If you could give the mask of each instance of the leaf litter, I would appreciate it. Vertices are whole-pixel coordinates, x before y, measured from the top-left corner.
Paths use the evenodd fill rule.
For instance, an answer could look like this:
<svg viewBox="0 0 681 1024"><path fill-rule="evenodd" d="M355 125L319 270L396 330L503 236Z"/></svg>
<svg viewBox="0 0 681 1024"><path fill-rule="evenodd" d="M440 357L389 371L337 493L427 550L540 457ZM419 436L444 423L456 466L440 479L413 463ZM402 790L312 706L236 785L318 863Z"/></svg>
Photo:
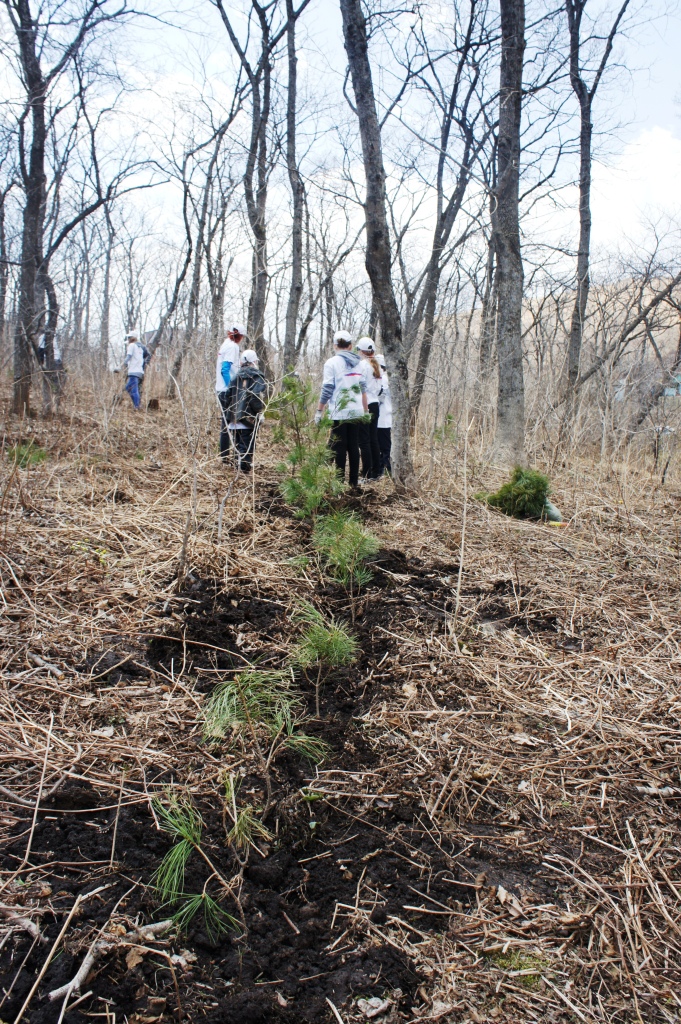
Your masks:
<svg viewBox="0 0 681 1024"><path fill-rule="evenodd" d="M678 492L650 489L640 470L614 482L586 466L555 480L556 500L573 514L557 545L549 526L511 521L480 505L469 504L460 604L454 616L458 564L452 560L463 504L453 465L418 496L396 498L385 481L352 505L382 544L370 566L372 576L353 597L358 660L328 674L316 719L314 682L295 676L312 720L305 728L329 746L321 765L284 750L272 764L273 806L242 870L229 845L222 795L225 772L240 779L239 797L257 812L268 799L260 764L246 733L206 740L202 714L215 687L246 667L279 672L296 642L295 608L307 601L331 620L347 618L348 592L325 576L311 546L310 529L281 502L269 460L253 486L233 486L209 453L193 465L175 432L171 406L152 421L111 424L106 442L76 420L55 424L45 463L28 466L19 485L9 481L3 509L2 791L1 1018L14 1020L29 996L24 1020L55 1020L48 994L71 984L93 949L98 952L67 1012L73 1022L104 1012L121 1020L298 1021L423 1020L679 1021L681 960L679 610L680 559L674 521ZM162 916L151 882L171 844L153 806L172 786L200 811L208 857L225 879L236 877L246 928L213 940L198 917L182 932L138 934ZM202 858L193 856L186 867L186 886L223 898ZM149 465L132 457L143 446Z"/></svg>

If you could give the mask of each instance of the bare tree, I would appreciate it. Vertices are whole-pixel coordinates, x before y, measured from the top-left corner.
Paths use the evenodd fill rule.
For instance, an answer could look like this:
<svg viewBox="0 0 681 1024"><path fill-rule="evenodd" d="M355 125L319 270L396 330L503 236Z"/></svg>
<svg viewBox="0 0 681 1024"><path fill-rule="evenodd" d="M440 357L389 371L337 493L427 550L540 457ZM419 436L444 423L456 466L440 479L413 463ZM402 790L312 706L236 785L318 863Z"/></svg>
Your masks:
<svg viewBox="0 0 681 1024"><path fill-rule="evenodd" d="M571 85L579 103L580 115L579 149L580 153L579 182L579 237L577 257L576 294L571 320L567 358L567 396L565 426L570 424L574 411L586 312L590 286L591 200L591 176L593 127L592 116L593 103L613 48L613 43L630 1L624 0L606 38L604 47L590 86L587 84L582 51L583 44L582 33L583 16L588 0L564 0L569 32L569 69Z"/></svg>
<svg viewBox="0 0 681 1024"><path fill-rule="evenodd" d="M25 91L25 105L19 120L19 165L24 198L18 313L14 347L14 384L13 411L21 416L29 410L31 379L41 320L41 287L47 280L46 272L41 283L41 268L44 260L43 237L46 202L46 151L49 95L66 70L70 69L87 43L102 26L124 16L129 11L124 0L116 6L106 0L75 0L65 8L64 3L54 0L33 9L31 0L2 0L15 35L21 80ZM57 55L54 63L47 70L42 64L49 52ZM76 224L64 228L53 244L53 250ZM64 28L71 26L71 35L63 42ZM54 372L48 361L47 372Z"/></svg>
<svg viewBox="0 0 681 1024"><path fill-rule="evenodd" d="M383 346L390 375L395 415L393 434L392 462L395 482L400 487L410 486L413 478L409 431L410 412L408 354L403 344L401 319L391 276L392 258L386 200L386 189L380 125L377 112L368 48L367 27L360 0L340 0L343 22L344 42L348 60L362 145L366 188L364 207L366 223L366 268L379 309Z"/></svg>
<svg viewBox="0 0 681 1024"><path fill-rule="evenodd" d="M275 25L280 5L278 0L262 5L256 0L252 0L248 21L248 35L244 45L240 42L222 0L214 0L230 40L250 87L251 117L250 137L243 180L248 219L253 238L252 281L249 305L249 334L268 376L272 376L265 336L265 318L269 278L267 248L267 210L268 186L272 163L269 148L268 130L272 108L272 81L275 51L287 31L289 20L288 14L283 24ZM259 45L256 59L250 60L248 49L253 19L257 25L259 33ZM297 9L291 7L291 17L297 19L310 1L303 0Z"/></svg>
<svg viewBox="0 0 681 1024"><path fill-rule="evenodd" d="M525 0L501 0L501 51L496 183L492 221L496 259L497 319L497 342L499 374L495 452L503 460L523 462L525 456L524 433L524 391L522 331L523 269L520 247L519 210L520 142L523 67L525 44Z"/></svg>

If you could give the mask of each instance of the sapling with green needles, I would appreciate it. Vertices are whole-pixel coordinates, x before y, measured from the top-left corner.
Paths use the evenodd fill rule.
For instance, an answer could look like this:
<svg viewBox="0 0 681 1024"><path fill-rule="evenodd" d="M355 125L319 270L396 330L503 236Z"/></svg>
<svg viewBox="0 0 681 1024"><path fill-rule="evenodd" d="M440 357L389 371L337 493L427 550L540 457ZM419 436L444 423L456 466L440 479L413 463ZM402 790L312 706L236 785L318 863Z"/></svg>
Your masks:
<svg viewBox="0 0 681 1024"><path fill-rule="evenodd" d="M326 753L326 745L298 731L304 723L302 696L291 688L291 674L283 671L247 669L217 686L207 704L204 713L204 737L209 738L224 738L229 730L235 734L247 730L263 773L267 789L267 798L262 817L265 818L272 804L271 763L282 749L288 748L316 761L322 760ZM263 734L268 738L265 747L261 741Z"/></svg>
<svg viewBox="0 0 681 1024"><path fill-rule="evenodd" d="M278 470L284 478L280 488L286 502L299 508L295 515L301 518L313 514L331 498L341 494L345 488L331 462L331 453L328 446L328 432L333 423L326 415L318 425L313 418L316 401L311 381L301 381L296 375L287 375L283 380L280 394L271 402L268 411L268 417L279 419L273 435L275 440L287 442L288 450L286 461L279 466Z"/></svg>
<svg viewBox="0 0 681 1024"><path fill-rule="evenodd" d="M239 862L243 867L247 863L250 850L255 844L257 838L267 841L272 839L272 835L260 819L256 815L255 810L250 804L238 809L236 797L242 781L232 773L224 776L224 796L225 818L230 817L233 826L228 830L225 824L228 841L233 848Z"/></svg>
<svg viewBox="0 0 681 1024"><path fill-rule="evenodd" d="M322 683L332 670L351 664L357 659L358 642L343 623L332 618L326 619L322 613L308 602L301 602L293 615L293 619L305 627L293 651L292 660L294 665L304 670L317 667L315 690L316 716L320 719L320 694Z"/></svg>
<svg viewBox="0 0 681 1024"><path fill-rule="evenodd" d="M164 906L171 905L177 908L173 917L181 928L186 928L199 911L203 912L206 931L214 940L231 928L240 928L236 919L222 909L217 901L207 891L209 884L215 877L226 894L232 895L240 908L233 882L229 882L215 866L201 845L203 826L201 815L189 800L170 792L166 796L167 803L158 798L154 799L153 804L161 828L175 838L176 842L163 859L153 878L153 884ZM185 875L188 862L193 853L197 853L206 863L211 872L200 893L185 893Z"/></svg>
<svg viewBox="0 0 681 1024"><path fill-rule="evenodd" d="M358 516L354 513L341 510L317 519L313 535L313 544L322 557L329 575L348 589L351 603L351 615L353 623L355 618L354 598L356 589L364 585L373 577L365 562L377 553L380 547L378 539L365 530Z"/></svg>

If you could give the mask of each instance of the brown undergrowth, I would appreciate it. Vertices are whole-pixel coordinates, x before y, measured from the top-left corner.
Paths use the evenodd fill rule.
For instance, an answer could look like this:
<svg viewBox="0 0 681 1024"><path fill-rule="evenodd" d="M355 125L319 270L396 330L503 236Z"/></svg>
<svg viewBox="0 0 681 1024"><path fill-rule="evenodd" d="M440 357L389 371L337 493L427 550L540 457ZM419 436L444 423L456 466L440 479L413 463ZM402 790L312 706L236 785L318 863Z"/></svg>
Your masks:
<svg viewBox="0 0 681 1024"><path fill-rule="evenodd" d="M449 446L423 462L430 481L419 495L398 498L386 480L354 503L383 545L355 608L359 662L328 677L312 732L330 746L320 766L287 754L273 763L274 810L244 869L228 848L221 795L225 771L243 780L241 792L262 809L266 791L252 747L243 737L207 742L200 718L208 693L242 665L274 670L286 665L297 632L293 614L301 598L333 616L349 618L344 590L326 579L311 549L309 524L296 520L279 496L267 428L261 440L261 466L253 481L236 480L213 456L216 437L175 402L138 418L122 405L103 429L87 419L7 426L4 440L0 565L3 633L0 729L2 1020L57 1021L84 1021L97 1012L115 1020L346 1021L577 1021L680 1021L681 955L679 605L679 489L673 474L661 489L644 466L616 466L599 473L581 461L554 472L555 500L567 518L564 528L512 521L470 500L462 546L461 453ZM151 801L171 791L183 794L201 811L212 862L233 879L248 931L214 941L197 923L185 932L147 929L164 916L149 883L169 845ZM54 1003L48 997L73 979L89 950L96 950L81 989ZM22 469L7 454L30 441L47 455ZM472 458L470 492L491 481ZM314 686L296 679L314 718ZM211 883L198 865L189 878L199 887Z"/></svg>

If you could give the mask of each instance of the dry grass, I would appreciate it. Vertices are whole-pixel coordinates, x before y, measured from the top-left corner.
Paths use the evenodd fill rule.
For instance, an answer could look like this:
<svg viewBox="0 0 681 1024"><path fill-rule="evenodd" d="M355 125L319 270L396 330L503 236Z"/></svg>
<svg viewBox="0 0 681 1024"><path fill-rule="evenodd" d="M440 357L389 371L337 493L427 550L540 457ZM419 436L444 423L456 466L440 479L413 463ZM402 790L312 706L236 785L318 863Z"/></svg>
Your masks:
<svg viewBox="0 0 681 1024"><path fill-rule="evenodd" d="M394 582L403 613L392 635L397 651L371 674L393 686L362 718L366 735L382 756L380 777L340 774L328 763L310 780L334 806L360 816L376 801L417 800L419 826L450 858L454 896L447 906L430 900L422 885L402 914L379 926L368 917L381 898L363 874L354 906L337 907L336 930L359 941L395 944L419 965L424 981L410 1020L492 1020L681 1021L681 928L679 610L679 487L673 466L662 489L643 464L594 467L579 459L553 475L556 502L567 516L563 529L511 521L469 500L459 609L453 617L462 512L461 453L444 444L422 464L429 485L420 496L393 501L386 481L363 511L375 535L413 560ZM139 418L120 405L102 430L96 422L35 423L35 441L48 451L44 462L21 470L3 458L0 568L3 634L0 706L2 836L7 837L27 815L25 860L3 874L1 900L15 906L17 877L33 883L21 913L35 920L50 903L39 887L53 866L31 860L31 811L68 779L86 780L115 807L148 800L155 790L146 773L163 769L198 794L213 790L225 765L203 750L206 766L194 767L201 703L191 646L139 682L107 679L117 665L142 663L148 639L185 625L193 580L212 578L218 591L253 590L285 611L294 595L311 595L319 581L318 567L298 568L287 560L301 548L299 525L291 519L267 517L275 480L269 453L259 477L245 484L234 480L213 456L217 433L206 434L212 409L186 399ZM256 656L263 642L254 631L239 641L245 663ZM470 454L471 492L491 474ZM438 920L436 931L421 931L410 919L417 910ZM4 450L33 432L8 423ZM230 768L253 757L246 748L232 755ZM356 1008L346 1007L342 1019L365 1019ZM467 887L472 905L454 899ZM357 614L372 615L369 596Z"/></svg>

